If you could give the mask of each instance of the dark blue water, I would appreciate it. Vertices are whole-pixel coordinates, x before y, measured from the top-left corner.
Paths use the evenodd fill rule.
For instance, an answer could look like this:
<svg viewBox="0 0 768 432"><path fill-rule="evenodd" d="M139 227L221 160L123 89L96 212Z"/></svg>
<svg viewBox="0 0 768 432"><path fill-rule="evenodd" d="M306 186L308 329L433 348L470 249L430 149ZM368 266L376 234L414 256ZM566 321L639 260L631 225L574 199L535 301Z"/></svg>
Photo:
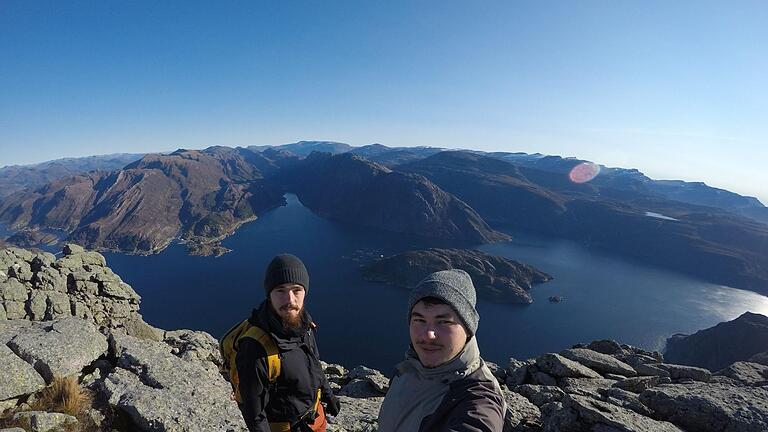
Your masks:
<svg viewBox="0 0 768 432"><path fill-rule="evenodd" d="M436 242L332 222L318 217L302 206L295 196L289 195L287 204L246 225L223 244L234 251L218 258L188 256L183 245L172 245L160 254L146 257L106 253L108 264L142 296L141 312L149 323L165 329L189 328L208 331L216 337L249 314L252 307L263 301L262 274L271 257L287 251L301 257L308 267L311 281L306 305L319 325L318 335L322 359L351 366L364 364L387 371L401 358L408 342L406 319L407 291L362 280L358 270L360 262L416 248L462 246L448 242ZM677 332L691 332L733 318L748 310L768 314L768 298L753 293L699 282L686 277L595 254L571 242L545 239L514 233L515 241L481 246L481 250L529 263L555 276L555 281L533 288L533 306L500 305L482 301L477 305L481 316L478 338L484 358L505 364L510 356L524 358L562 349L578 342L608 337L652 349L659 349L666 337ZM563 295L565 301L553 305L546 300L551 294Z"/></svg>

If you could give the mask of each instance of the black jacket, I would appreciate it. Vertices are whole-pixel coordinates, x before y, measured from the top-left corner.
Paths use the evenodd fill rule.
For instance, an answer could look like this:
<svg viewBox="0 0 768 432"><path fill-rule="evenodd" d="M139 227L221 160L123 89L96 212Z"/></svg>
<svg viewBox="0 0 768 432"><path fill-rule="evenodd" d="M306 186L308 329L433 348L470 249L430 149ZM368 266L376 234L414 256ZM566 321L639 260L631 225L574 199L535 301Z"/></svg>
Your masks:
<svg viewBox="0 0 768 432"><path fill-rule="evenodd" d="M280 373L273 386L268 381L266 350L256 341L247 338L240 341L236 359L242 403L240 407L247 425L250 431L269 432L269 422L290 422L294 424L314 406L317 389L322 389L323 401L333 396L320 363L311 317L305 311L303 319L304 325L299 329L285 329L279 317L273 310L266 299L258 308L254 309L249 321L269 333L277 345L281 361Z"/></svg>

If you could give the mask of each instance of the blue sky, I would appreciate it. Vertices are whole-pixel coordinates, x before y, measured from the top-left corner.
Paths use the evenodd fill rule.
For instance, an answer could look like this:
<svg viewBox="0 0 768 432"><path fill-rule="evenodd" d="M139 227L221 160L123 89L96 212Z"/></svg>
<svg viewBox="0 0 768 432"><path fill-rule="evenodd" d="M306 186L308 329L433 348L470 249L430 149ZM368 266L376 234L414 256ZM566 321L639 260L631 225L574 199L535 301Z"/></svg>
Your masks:
<svg viewBox="0 0 768 432"><path fill-rule="evenodd" d="M768 201L768 17L768 3L761 1L572 1L226 1L216 2L0 1L0 165L38 162L61 157L120 152L144 152L223 145L281 144L301 140L332 140L361 145L377 142L392 146L425 145L575 156L612 166L635 167L655 178L698 180Z"/></svg>

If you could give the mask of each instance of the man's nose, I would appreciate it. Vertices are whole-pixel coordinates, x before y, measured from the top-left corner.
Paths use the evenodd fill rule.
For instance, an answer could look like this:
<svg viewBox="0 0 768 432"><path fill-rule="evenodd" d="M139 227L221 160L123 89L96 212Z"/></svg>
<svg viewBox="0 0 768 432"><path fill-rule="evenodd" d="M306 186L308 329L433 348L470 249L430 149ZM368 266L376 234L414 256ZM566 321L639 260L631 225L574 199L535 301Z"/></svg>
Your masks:
<svg viewBox="0 0 768 432"><path fill-rule="evenodd" d="M432 328L427 328L426 331L426 338L430 340L432 340L436 339L436 335L435 330L431 329Z"/></svg>

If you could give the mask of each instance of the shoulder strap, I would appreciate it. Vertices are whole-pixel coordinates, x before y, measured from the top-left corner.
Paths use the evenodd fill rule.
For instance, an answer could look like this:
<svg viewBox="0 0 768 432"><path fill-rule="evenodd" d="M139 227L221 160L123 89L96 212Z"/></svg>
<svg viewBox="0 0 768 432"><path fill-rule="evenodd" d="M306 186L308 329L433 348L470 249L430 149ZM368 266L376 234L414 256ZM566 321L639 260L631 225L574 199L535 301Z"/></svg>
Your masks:
<svg viewBox="0 0 768 432"><path fill-rule="evenodd" d="M275 382L280 373L281 367L281 362L278 349L273 339L269 334L259 327L255 326L250 326L238 339L238 343L240 339L248 337L256 341L261 344L267 354L268 374L268 379L271 384Z"/></svg>

